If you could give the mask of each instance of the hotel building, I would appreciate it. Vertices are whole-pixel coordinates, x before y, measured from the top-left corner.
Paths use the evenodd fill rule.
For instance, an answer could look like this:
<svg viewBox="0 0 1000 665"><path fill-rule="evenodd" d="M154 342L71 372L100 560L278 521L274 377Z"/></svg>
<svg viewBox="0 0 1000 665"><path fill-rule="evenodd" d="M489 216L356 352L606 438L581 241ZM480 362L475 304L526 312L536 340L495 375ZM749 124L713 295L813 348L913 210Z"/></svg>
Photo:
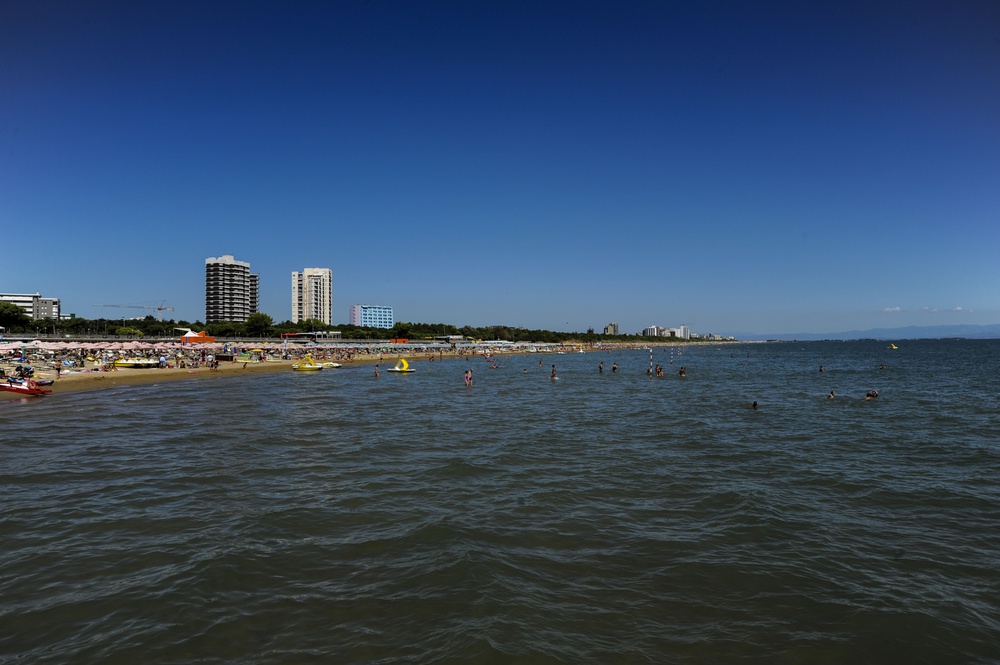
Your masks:
<svg viewBox="0 0 1000 665"><path fill-rule="evenodd" d="M332 270L325 268L307 268L300 272L292 272L292 322L296 323L309 319L319 320L328 325L332 325Z"/></svg>
<svg viewBox="0 0 1000 665"><path fill-rule="evenodd" d="M394 327L394 317L392 308L384 306L355 304L350 307L350 317L349 322L351 326L383 328L389 329Z"/></svg>
<svg viewBox="0 0 1000 665"><path fill-rule="evenodd" d="M0 293L0 302L6 302L14 304L25 310L25 314L34 320L49 319L56 320L60 318L60 300L55 298L42 298L39 293L31 294L22 294Z"/></svg>
<svg viewBox="0 0 1000 665"><path fill-rule="evenodd" d="M211 257L205 260L206 310L205 322L211 324L225 321L245 322L250 314L258 313L259 303L259 275L251 273L249 263L237 260L231 255L224 255L218 258Z"/></svg>

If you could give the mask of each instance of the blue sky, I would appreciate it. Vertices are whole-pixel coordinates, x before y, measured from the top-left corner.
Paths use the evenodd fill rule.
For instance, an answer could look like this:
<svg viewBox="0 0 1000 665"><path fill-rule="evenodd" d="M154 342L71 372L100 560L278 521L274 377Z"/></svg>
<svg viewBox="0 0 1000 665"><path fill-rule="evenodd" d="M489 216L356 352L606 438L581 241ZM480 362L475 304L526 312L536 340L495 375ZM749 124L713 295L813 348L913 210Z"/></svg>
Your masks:
<svg viewBox="0 0 1000 665"><path fill-rule="evenodd" d="M124 310L91 307L96 303L171 305L176 319L204 319L204 258L231 253L261 275L261 309L279 321L290 318L290 272L316 266L334 270L334 320L343 324L353 303L390 305L400 321L581 330L617 321L624 332L684 324L699 332L830 332L878 327L1000 322L1000 4L989 0L950 2L394 2L101 2L2 0L0 4L0 226L6 239L0 290L62 298L64 311L92 318L121 316Z"/></svg>

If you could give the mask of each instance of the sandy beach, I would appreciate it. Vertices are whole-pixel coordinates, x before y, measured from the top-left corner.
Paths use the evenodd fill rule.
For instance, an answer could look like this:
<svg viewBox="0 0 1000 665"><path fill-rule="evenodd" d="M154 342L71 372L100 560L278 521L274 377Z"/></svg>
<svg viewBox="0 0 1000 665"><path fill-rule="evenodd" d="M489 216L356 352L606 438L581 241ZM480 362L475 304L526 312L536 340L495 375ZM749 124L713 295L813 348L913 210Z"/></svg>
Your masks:
<svg viewBox="0 0 1000 665"><path fill-rule="evenodd" d="M131 385L153 384L194 379L207 379L214 380L251 374L292 371L292 365L301 360L297 358L251 362L244 359L233 361L220 361L215 370L204 364L184 367L118 368L111 371L93 369L64 368L57 379L50 362L33 362L36 379L54 379L53 385L47 386L53 396L74 391L94 390ZM528 353L525 348L493 348L485 346L455 350L406 350L351 354L346 357L338 354L318 353L318 362L336 361L344 366L381 364L388 368L401 357L412 361L425 361L431 357L438 361L448 358L479 357L485 355L507 356ZM591 351L658 346L678 346L674 343L606 345L602 348L589 348L579 345L551 348L537 353L561 353L563 348L572 351ZM26 395L0 390L0 400L27 399ZM8 360L3 369L13 376L14 363ZM322 371L339 371L335 368L327 368Z"/></svg>
<svg viewBox="0 0 1000 665"><path fill-rule="evenodd" d="M103 371L96 369L79 370L65 370L55 379L55 369L46 369L43 365L37 367L35 379L54 379L53 384L46 387L52 390L52 395L77 391L102 389L130 385L152 384L195 379L207 379L214 380L251 374L283 372L292 371L292 365L298 362L299 358L283 360L269 360L264 362L220 361L216 370L205 366L193 367L141 368L118 368L112 371ZM416 352L410 353L356 356L352 359L336 360L344 366L359 365L373 365L378 362L390 368L399 357L411 360L426 360L431 354L436 358L454 358L481 354L448 352L432 354ZM25 395L0 390L0 399L27 399ZM321 371L339 371L335 368L326 368ZM6 367L7 373L11 373L12 367ZM318 362L326 362L321 357Z"/></svg>

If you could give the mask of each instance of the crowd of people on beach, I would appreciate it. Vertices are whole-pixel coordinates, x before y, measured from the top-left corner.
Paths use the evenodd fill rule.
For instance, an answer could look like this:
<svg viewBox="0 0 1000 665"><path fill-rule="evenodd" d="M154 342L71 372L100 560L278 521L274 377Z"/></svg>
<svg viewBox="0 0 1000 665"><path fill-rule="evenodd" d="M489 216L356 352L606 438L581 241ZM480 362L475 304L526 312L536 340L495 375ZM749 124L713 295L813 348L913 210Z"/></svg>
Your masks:
<svg viewBox="0 0 1000 665"><path fill-rule="evenodd" d="M0 352L0 363L6 362L15 375L32 375L35 371L50 372L57 378L64 372L104 372L117 371L117 365L127 361L145 360L143 367L219 370L221 360L243 365L274 361L299 361L308 354L318 362L356 363L374 361L374 375L379 376L380 363L388 358L423 358L430 362L444 359L445 355L453 357L484 357L490 369L502 369L501 353L524 353L524 350L483 346L455 347L446 348L439 345L411 345L405 348L394 345L284 346L228 343L221 345L176 348L175 344L157 347L154 343L146 348L126 351L98 346L73 348L60 353L49 350L18 348L8 348L5 357ZM654 364L650 349L650 364L646 371L648 377L666 377L666 371L662 364ZM469 388L473 385L472 368L465 370L464 382ZM879 397L879 390L869 389L863 399L870 401ZM552 364L549 376L554 381L558 379L556 364ZM681 366L676 373L679 378L687 377L687 366ZM597 372L604 375L605 365L603 359L597 363ZM829 401L839 398L834 389L825 396ZM618 362L611 362L611 374L619 373ZM755 411L761 407L755 399L749 407ZM825 365L819 365L819 373L826 373ZM546 348L545 352L561 352ZM675 362L671 351L670 363ZM878 369L886 369L884 362ZM540 369L544 364L539 360Z"/></svg>

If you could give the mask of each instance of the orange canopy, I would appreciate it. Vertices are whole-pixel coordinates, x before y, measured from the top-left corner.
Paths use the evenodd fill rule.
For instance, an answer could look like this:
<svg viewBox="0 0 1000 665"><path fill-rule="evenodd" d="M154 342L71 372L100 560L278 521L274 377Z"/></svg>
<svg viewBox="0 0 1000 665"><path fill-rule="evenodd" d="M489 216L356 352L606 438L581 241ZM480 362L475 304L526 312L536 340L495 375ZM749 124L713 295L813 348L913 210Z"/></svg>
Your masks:
<svg viewBox="0 0 1000 665"><path fill-rule="evenodd" d="M210 343L215 341L215 337L208 336L206 331L197 332L189 331L180 337L180 344L197 343Z"/></svg>

